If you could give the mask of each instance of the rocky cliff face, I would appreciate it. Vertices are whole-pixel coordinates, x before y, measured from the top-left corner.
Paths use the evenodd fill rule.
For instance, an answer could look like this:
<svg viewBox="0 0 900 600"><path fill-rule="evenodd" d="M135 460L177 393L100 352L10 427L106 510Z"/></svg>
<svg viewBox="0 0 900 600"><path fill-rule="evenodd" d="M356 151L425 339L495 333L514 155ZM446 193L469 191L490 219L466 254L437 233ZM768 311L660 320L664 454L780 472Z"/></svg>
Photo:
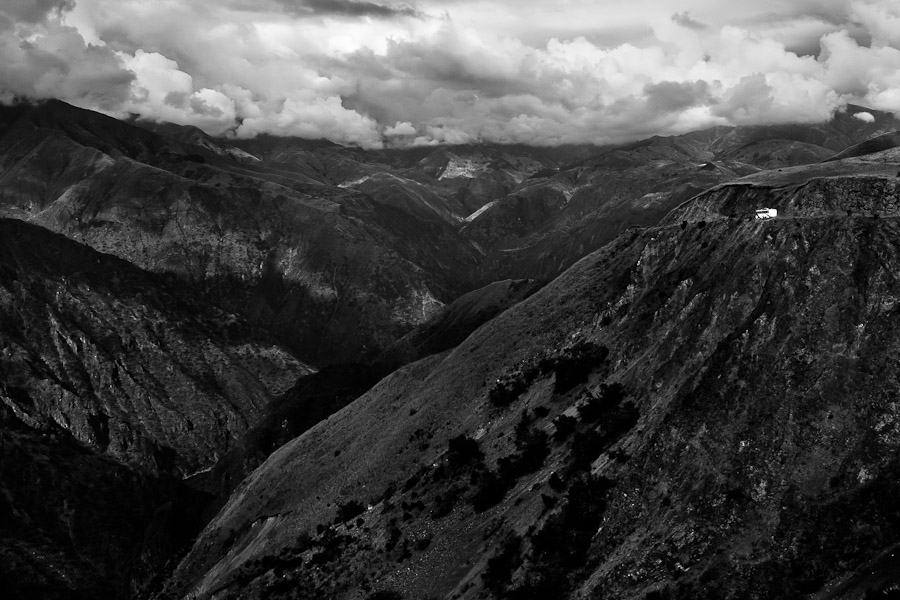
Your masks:
<svg viewBox="0 0 900 600"><path fill-rule="evenodd" d="M0 577L5 595L15 599L60 599L133 598L197 532L197 514L208 499L174 479L148 475L88 449L55 423L33 427L20 420L7 405L0 405Z"/></svg>
<svg viewBox="0 0 900 600"><path fill-rule="evenodd" d="M188 474L210 466L255 422L264 407L310 369L270 342L253 338L248 327L237 316L201 306L177 280L151 275L122 260L100 253L38 227L2 218L0 230L0 400L20 420L34 429L57 426L91 449L150 473Z"/></svg>
<svg viewBox="0 0 900 600"><path fill-rule="evenodd" d="M456 349L403 368L354 403L277 451L239 487L168 581L160 597L309 597L364 598L378 590L408 597L617 598L858 598L898 585L895 547L899 540L896 382L890 362L900 345L897 326L900 232L896 218L797 211L793 220L684 219L695 207L687 204L669 225L626 232L545 288L479 329ZM827 179L817 184L828 198L845 198L844 186L872 184ZM869 213L880 200L874 186L863 206Z"/></svg>
<svg viewBox="0 0 900 600"><path fill-rule="evenodd" d="M896 166L900 157L900 151L892 149L875 153L864 157L761 173L736 180L713 188L672 211L663 222L669 224L686 221L751 218L755 209L768 207L777 209L780 218L806 218L826 216L897 216L900 212Z"/></svg>
<svg viewBox="0 0 900 600"><path fill-rule="evenodd" d="M4 592L15 598L133 598L196 533L208 496L188 488L181 479L212 467L263 416L265 408L311 370L269 340L253 335L249 326L237 316L209 307L178 279L150 274L118 258L98 252L42 228L14 220L0 219L0 578Z"/></svg>

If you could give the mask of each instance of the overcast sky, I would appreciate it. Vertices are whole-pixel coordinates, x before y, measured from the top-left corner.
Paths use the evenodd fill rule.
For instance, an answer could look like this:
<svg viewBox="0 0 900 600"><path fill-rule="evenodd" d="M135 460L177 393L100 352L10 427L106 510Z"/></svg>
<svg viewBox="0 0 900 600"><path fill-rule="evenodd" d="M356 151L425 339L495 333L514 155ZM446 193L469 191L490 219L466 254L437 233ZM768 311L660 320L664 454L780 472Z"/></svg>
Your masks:
<svg viewBox="0 0 900 600"><path fill-rule="evenodd" d="M688 131L713 125L814 121L825 120L849 102L900 113L900 3L896 0L451 0L447 1L341 0L3 0L0 4L0 99L54 97L121 117L133 112L146 118L199 126L211 134L249 137L262 132L333 140L367 147L484 141L538 144L615 142Z"/></svg>

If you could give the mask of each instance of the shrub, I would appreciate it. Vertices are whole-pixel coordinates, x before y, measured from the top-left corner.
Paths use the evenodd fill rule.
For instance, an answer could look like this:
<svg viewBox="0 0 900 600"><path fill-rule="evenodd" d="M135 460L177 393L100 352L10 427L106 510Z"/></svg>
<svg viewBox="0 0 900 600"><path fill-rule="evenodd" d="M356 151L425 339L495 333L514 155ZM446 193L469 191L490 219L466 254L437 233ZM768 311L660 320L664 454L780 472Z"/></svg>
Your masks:
<svg viewBox="0 0 900 600"><path fill-rule="evenodd" d="M510 582L514 571L522 562L520 551L522 539L514 532L504 543L499 552L488 560L486 570L481 574L485 589L491 591L495 595L500 595L506 589Z"/></svg>
<svg viewBox="0 0 900 600"><path fill-rule="evenodd" d="M434 500L434 508L432 509L431 516L432 519L438 519L451 513L457 502L462 494L462 489L457 487L452 487L442 495L437 495Z"/></svg>
<svg viewBox="0 0 900 600"><path fill-rule="evenodd" d="M610 444L621 437L636 425L639 419L640 414L636 406L631 402L626 402L608 413L603 422L603 433L608 439Z"/></svg>
<svg viewBox="0 0 900 600"><path fill-rule="evenodd" d="M418 472L411 476L404 484L403 488L402 488L404 492L408 492L418 485L421 479L422 473Z"/></svg>
<svg viewBox="0 0 900 600"><path fill-rule="evenodd" d="M493 471L487 470L480 473L478 477L476 490L471 499L472 504L475 511L480 513L497 504L502 500L508 490L504 481Z"/></svg>
<svg viewBox="0 0 900 600"><path fill-rule="evenodd" d="M576 433L571 444L571 453L573 461L573 468L580 470L589 470L591 465L602 453L604 449L603 436L598 432L593 429Z"/></svg>
<svg viewBox="0 0 900 600"><path fill-rule="evenodd" d="M606 507L606 495L615 483L607 478L585 475L574 481L567 492L565 500L561 507L546 520L543 527L532 536L532 546L529 563L521 585L508 593L506 597L523 600L540 598L550 600L567 598L569 587L569 576L584 566L593 537L599 526Z"/></svg>
<svg viewBox="0 0 900 600"><path fill-rule="evenodd" d="M313 539L311 535L306 531L302 531L297 535L294 548L295 552L301 553L308 549L312 547L313 543Z"/></svg>
<svg viewBox="0 0 900 600"><path fill-rule="evenodd" d="M560 492L565 488L565 483L559 475L558 473L554 472L551 476L548 481L549 486L555 491Z"/></svg>
<svg viewBox="0 0 900 600"><path fill-rule="evenodd" d="M363 504L355 500L350 500L345 503L338 505L337 510L336 523L342 523L347 522L365 512L366 508Z"/></svg>
<svg viewBox="0 0 900 600"><path fill-rule="evenodd" d="M585 423L592 423L597 421L603 416L618 407L628 394L627 389L620 383L602 384L595 395L588 395L585 402L581 404L578 409L580 420Z"/></svg>
<svg viewBox="0 0 900 600"><path fill-rule="evenodd" d="M561 441L569 437L575 429L577 422L575 418L565 414L557 416L552 422L555 428L554 437L557 441Z"/></svg>
<svg viewBox="0 0 900 600"><path fill-rule="evenodd" d="M447 452L448 465L452 468L460 468L482 462L484 458L484 454L480 448L478 442L464 434L451 438L448 442L448 454Z"/></svg>
<svg viewBox="0 0 900 600"><path fill-rule="evenodd" d="M535 428L530 430L529 434L518 444L519 450L517 457L518 469L520 474L527 474L538 470L543 464L549 453L549 437L546 432L540 429Z"/></svg>
<svg viewBox="0 0 900 600"><path fill-rule="evenodd" d="M352 538L346 535L338 535L334 530L329 528L324 533L321 537L318 544L320 549L314 554L310 560L310 564L315 565L320 565L328 563L338 558L343 552Z"/></svg>
<svg viewBox="0 0 900 600"><path fill-rule="evenodd" d="M558 498L547 494L542 493L541 496L542 503L545 509L551 509L558 503Z"/></svg>
<svg viewBox="0 0 900 600"><path fill-rule="evenodd" d="M610 351L604 346L586 341L580 341L564 350L556 362L554 392L559 394L566 392L575 386L585 382L592 370L605 361Z"/></svg>
<svg viewBox="0 0 900 600"><path fill-rule="evenodd" d="M588 470L591 464L601 453L634 427L639 420L639 413L635 405L631 402L627 402L621 405L610 408L600 409L598 414L602 415L600 431L592 429L582 432L576 433L571 444L571 453L573 461L573 468L580 470Z"/></svg>
<svg viewBox="0 0 900 600"><path fill-rule="evenodd" d="M506 406L516 399L522 390L515 389L512 382L499 377L494 383L488 393L488 398L492 404L499 407Z"/></svg>
<svg viewBox="0 0 900 600"><path fill-rule="evenodd" d="M395 548L401 538L402 534L401 530L396 524L396 520L392 519L388 526L388 535L385 544L385 550L389 552Z"/></svg>
<svg viewBox="0 0 900 600"><path fill-rule="evenodd" d="M517 424L515 431L516 452L511 455L500 459L498 465L500 478L510 485L521 476L539 470L549 454L549 436L542 430L531 426L531 419L527 410L522 412L520 420Z"/></svg>

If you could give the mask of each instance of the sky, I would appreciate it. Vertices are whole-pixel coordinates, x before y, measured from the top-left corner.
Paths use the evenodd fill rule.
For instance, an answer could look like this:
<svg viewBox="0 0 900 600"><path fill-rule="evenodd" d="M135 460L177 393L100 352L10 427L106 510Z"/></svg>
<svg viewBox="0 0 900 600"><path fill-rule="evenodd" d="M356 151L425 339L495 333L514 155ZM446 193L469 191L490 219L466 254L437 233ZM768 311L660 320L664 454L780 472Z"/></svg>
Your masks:
<svg viewBox="0 0 900 600"><path fill-rule="evenodd" d="M900 114L900 3L896 0L552 0L96 0L4 0L0 5L0 100L55 98L118 117L130 116L196 126L213 135L245 138L263 134L317 138L368 148L487 142L556 145L566 143L615 143L659 135L672 135L713 126L824 121L850 103Z"/></svg>

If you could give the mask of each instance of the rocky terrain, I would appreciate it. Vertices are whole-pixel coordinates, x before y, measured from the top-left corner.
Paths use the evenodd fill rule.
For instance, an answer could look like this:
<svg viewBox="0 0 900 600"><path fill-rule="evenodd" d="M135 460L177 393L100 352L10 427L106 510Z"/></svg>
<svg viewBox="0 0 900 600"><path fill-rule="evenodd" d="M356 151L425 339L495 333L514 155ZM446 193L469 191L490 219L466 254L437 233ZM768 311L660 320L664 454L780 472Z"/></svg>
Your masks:
<svg viewBox="0 0 900 600"><path fill-rule="evenodd" d="M795 213L779 219L705 218L723 195L716 189L684 205L658 227L631 230L584 259L551 284L484 325L454 349L402 368L355 402L278 450L240 486L179 566L159 597L660 598L863 598L897 588L897 489L896 381L888 373L897 338L898 221L881 207L898 193L894 178L835 177L767 189L765 199L782 199ZM849 218L841 205L865 184L871 191ZM830 212L817 210L807 188L833 201Z"/></svg>
<svg viewBox="0 0 900 600"><path fill-rule="evenodd" d="M852 107L819 125L721 128L613 147L536 148L486 145L366 151L329 142L265 136L241 141L212 138L196 128L113 119L54 101L0 108L0 216L0 283L0 580L19 597L212 598L884 598L898 589L896 382L890 375L896 337L899 123L891 115ZM777 208L778 219L753 220L760 207Z"/></svg>
<svg viewBox="0 0 900 600"><path fill-rule="evenodd" d="M198 516L209 499L169 476L152 476L88 449L57 424L34 427L18 418L6 404L0 405L0 577L6 598L66 599L133 598L188 544L199 528Z"/></svg>
<svg viewBox="0 0 900 600"><path fill-rule="evenodd" d="M110 252L151 272L172 274L195 287L212 303L271 333L301 358L318 365L371 360L459 295L507 278L551 280L584 255L602 246L630 225L653 225L674 207L710 186L767 169L820 161L868 139L900 128L893 116L875 111L871 124L853 118L855 107L817 126L723 128L609 148L577 146L547 149L491 145L368 151L328 143L267 136L245 141L215 140L195 128L116 120L51 100L39 105L21 105L0 109L0 214L39 224L103 252Z"/></svg>
<svg viewBox="0 0 900 600"><path fill-rule="evenodd" d="M900 122L888 113L878 113L873 122L864 124L853 116L863 109L852 106L831 121L820 125L723 127L668 138L656 137L620 147L604 149L594 156L551 172L537 173L510 194L493 202L463 229L485 248L492 266L511 277L553 278L587 253L602 246L631 225L651 226L681 203L712 186L756 173L764 174L801 165L815 164L851 151L861 155L891 147Z"/></svg>
<svg viewBox="0 0 900 600"><path fill-rule="evenodd" d="M0 400L24 423L38 429L52 425L62 427L86 447L148 472L186 475L211 466L256 420L265 406L292 386L297 377L311 371L279 347L249 335L249 328L234 315L201 308L173 281L147 273L120 259L99 253L46 230L14 220L2 219L0 223L0 373Z"/></svg>
<svg viewBox="0 0 900 600"><path fill-rule="evenodd" d="M368 390L381 379L401 366L455 347L480 326L535 292L540 286L533 281L507 279L466 294L441 309L437 314L392 345L370 365L358 364L331 365L300 378L294 386L265 409L263 417L232 450L222 456L214 468L195 480L195 484L215 493L217 499L216 508L223 504L240 481L263 462L275 450L349 404Z"/></svg>
<svg viewBox="0 0 900 600"><path fill-rule="evenodd" d="M12 598L127 598L147 583L196 531L208 497L184 485L183 478L211 468L263 417L264 409L311 369L268 340L253 336L249 326L234 315L203 306L175 279L150 274L121 259L105 255L39 227L14 220L0 219L0 527L0 579Z"/></svg>
<svg viewBox="0 0 900 600"><path fill-rule="evenodd" d="M426 219L355 191L316 182L298 170L243 162L141 128L50 101L20 114L9 110L0 143L0 202L6 215L39 224L99 250L112 253L148 271L172 274L202 292L207 300L272 333L298 355L317 364L350 360L374 353L428 317L461 286L446 277L447 269L463 270L474 263L470 247L455 241L456 231L448 222Z"/></svg>

